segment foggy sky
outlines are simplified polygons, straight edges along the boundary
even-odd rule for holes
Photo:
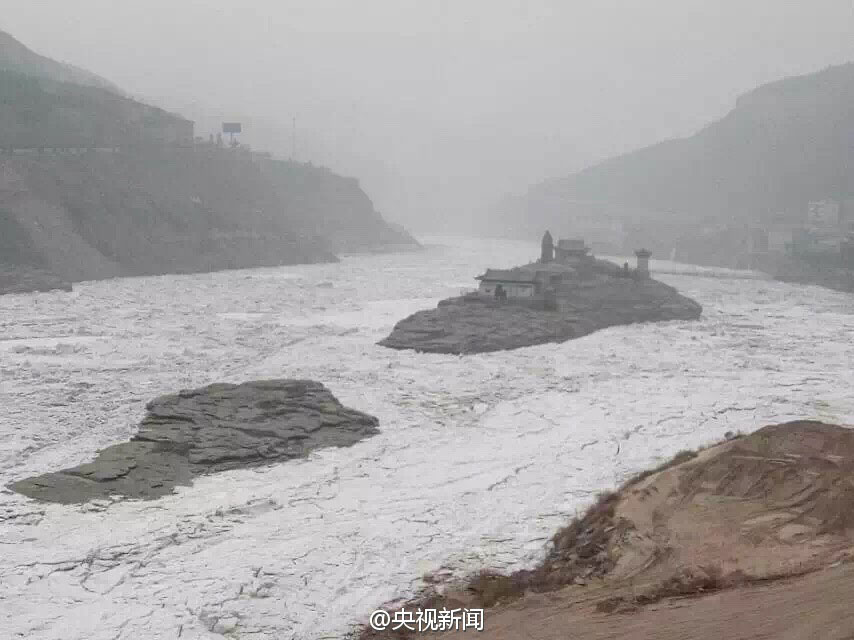
[[[522,193],[530,184],[580,169],[594,161],[670,137],[687,135],[730,110],[737,96],[761,83],[854,59],[854,3],[850,0],[587,0],[115,0],[0,0],[0,27],[40,53],[97,72],[132,94],[197,120],[197,133],[205,135],[225,119],[246,122],[245,141],[287,157],[291,152],[292,117],[297,119],[297,157],[359,178],[379,209],[388,217],[419,230],[442,227],[508,192]]]

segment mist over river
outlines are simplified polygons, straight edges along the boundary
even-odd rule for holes
[[[854,296],[706,269],[656,276],[704,306],[701,320],[610,328],[571,342],[465,357],[419,354],[376,346],[398,320],[473,285],[485,268],[527,263],[540,253],[534,244],[462,239],[427,239],[424,252],[346,257],[341,263],[78,283],[74,292],[0,296],[0,484],[86,462],[102,447],[129,439],[151,398],[183,388],[264,378],[311,378],[323,383],[346,405],[379,417],[381,433],[350,448],[322,450],[304,460],[204,477],[162,499],[68,506],[38,503],[3,489],[0,498],[0,637],[67,640],[166,638],[338,638],[385,601],[413,594],[425,572],[463,573],[485,567],[513,569],[534,564],[551,534],[602,490],[678,451],[722,438],[727,431],[752,431],[766,424],[802,417],[854,424]]]

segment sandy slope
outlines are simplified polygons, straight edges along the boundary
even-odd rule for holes
[[[617,494],[605,497],[580,520],[559,532],[544,563],[533,572],[517,572],[510,579],[528,593],[518,600],[509,585],[504,587],[504,604],[487,611],[484,637],[496,640],[523,638],[555,639],[568,637],[604,638],[854,638],[854,565],[854,429],[806,421],[770,426],[703,451],[699,456],[626,484]],[[471,588],[447,594],[464,606],[482,606],[484,593]],[[554,592],[556,579],[569,586]],[[598,553],[590,554],[593,539]]]
[[[578,638],[589,640],[798,640],[812,639],[831,640],[851,640],[854,636],[854,565],[844,564],[800,578],[738,588],[697,598],[680,598],[670,599],[629,614],[597,613],[594,607],[595,595],[577,589],[556,594],[540,594],[500,610],[486,613],[484,633],[444,634],[444,640],[467,637],[488,640],[564,640]]]

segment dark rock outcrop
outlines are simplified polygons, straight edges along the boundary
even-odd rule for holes
[[[53,290],[72,291],[72,285],[54,274],[37,268],[24,266],[12,266],[0,264],[0,295],[4,294],[55,291]]]
[[[636,281],[632,279],[607,278],[599,281],[579,283],[561,303],[559,311],[545,311],[510,302],[502,303],[478,297],[457,297],[441,301],[436,309],[417,312],[397,324],[390,335],[378,344],[397,349],[412,349],[423,352],[466,354],[505,350],[547,343],[558,343],[583,336],[605,327],[641,322],[697,319],[703,310],[698,303],[678,293],[674,288],[654,280]]]
[[[216,384],[154,399],[147,407],[148,413],[130,442],[111,446],[100,452],[94,461],[80,466],[19,481],[9,486],[15,491],[36,499],[62,503],[77,503],[117,494],[132,498],[153,499],[172,492],[175,485],[188,485],[195,476],[233,469],[257,466],[304,456],[318,448],[348,446],[379,432],[377,418],[345,407],[320,383],[304,380],[267,380],[238,384]]]

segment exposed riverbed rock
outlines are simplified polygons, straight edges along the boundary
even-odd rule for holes
[[[77,503],[118,494],[131,498],[152,499],[170,493],[176,485],[189,485],[194,476],[272,463],[305,456],[317,448],[348,446],[379,432],[377,418],[343,406],[321,383],[304,380],[267,380],[238,384],[213,384],[203,388],[160,397],[147,404],[148,414],[141,423],[138,432],[129,442],[111,446],[100,452],[94,461],[80,466],[19,481],[10,485],[13,490],[36,499],[64,503]]]
[[[698,319],[703,308],[696,302],[680,294],[672,287],[651,279],[638,281],[630,278],[607,277],[588,282],[580,282],[570,290],[559,311],[547,311],[509,302],[500,303],[488,298],[463,296],[442,300],[436,309],[417,312],[398,323],[390,335],[378,344],[395,349],[412,349],[422,352],[466,354],[505,350],[547,343],[558,343],[583,336],[607,327],[641,322]]]

